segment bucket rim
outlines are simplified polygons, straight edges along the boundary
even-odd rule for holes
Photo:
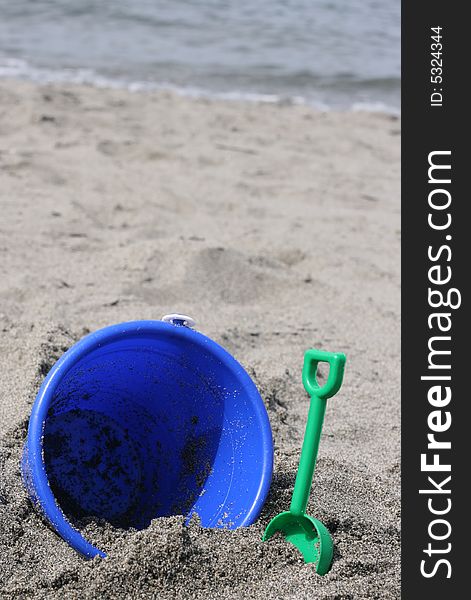
[[[28,469],[35,497],[45,515],[60,536],[76,550],[89,558],[96,556],[106,557],[105,553],[86,540],[70,523],[60,508],[49,484],[43,452],[43,437],[46,418],[54,394],[62,380],[77,362],[101,347],[119,340],[126,336],[133,337],[163,333],[203,346],[237,377],[253,408],[259,425],[262,445],[261,466],[261,477],[258,489],[245,516],[238,526],[248,526],[256,520],[260,513],[268,493],[271,482],[273,466],[273,442],[271,428],[266,409],[256,385],[240,363],[227,351],[215,341],[201,333],[190,328],[155,320],[136,320],[110,325],[88,334],[73,345],[56,361],[43,381],[32,407],[25,447],[27,454],[27,463],[24,467]]]

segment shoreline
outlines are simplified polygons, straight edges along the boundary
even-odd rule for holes
[[[393,106],[374,99],[355,102],[348,107],[335,106],[335,102],[327,103],[294,93],[273,93],[257,91],[228,90],[222,91],[211,90],[190,85],[182,86],[163,81],[133,80],[118,77],[114,78],[101,74],[93,69],[83,68],[75,68],[71,69],[61,68],[54,69],[34,67],[24,60],[4,57],[0,59],[0,81],[24,82],[41,86],[54,85],[76,85],[108,90],[121,90],[133,93],[172,93],[178,96],[197,100],[202,99],[229,102],[240,102],[270,104],[285,106],[298,105],[309,107],[314,110],[329,112],[371,112],[400,117],[400,106]]]

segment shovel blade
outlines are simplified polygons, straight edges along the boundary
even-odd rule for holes
[[[262,539],[267,540],[278,531],[292,544],[300,551],[303,556],[305,563],[313,563],[318,574],[323,575],[327,573],[331,565],[333,554],[333,543],[330,535],[328,531],[322,523],[316,519],[305,515],[295,515],[288,511],[281,513],[272,519],[266,529]]]

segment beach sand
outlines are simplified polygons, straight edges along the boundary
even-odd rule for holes
[[[319,112],[305,106],[228,102],[184,98],[168,93],[138,93],[73,86],[36,86],[25,82],[1,81],[0,92],[0,598],[327,598],[331,599],[400,598],[400,331],[400,249],[399,167],[400,121],[385,114]],[[268,409],[275,442],[275,470],[271,493],[257,524],[234,532],[185,528],[180,517],[158,519],[142,532],[117,530],[91,522],[85,526],[88,536],[105,545],[110,558],[85,561],[49,528],[28,502],[20,480],[19,461],[31,406],[41,380],[58,357],[86,332],[123,320],[155,319],[175,310],[195,317],[198,329],[221,344],[243,364],[256,382]],[[278,539],[262,544],[259,536],[270,518],[289,505],[309,403],[301,382],[303,353],[310,346],[348,354],[343,390],[329,402],[308,513],[321,519],[330,529],[335,543],[335,560],[331,572],[323,578],[302,562],[295,549]]]

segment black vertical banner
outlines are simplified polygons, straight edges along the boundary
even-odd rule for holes
[[[471,176],[470,152],[467,141],[471,131],[467,94],[469,87],[469,24],[466,19],[467,3],[429,1],[425,2],[402,2],[402,166],[402,221],[403,237],[402,260],[402,459],[403,465],[402,574],[402,598],[460,598],[468,593],[464,574],[471,571],[465,540],[470,536],[470,520],[465,517],[465,508],[471,507],[471,489],[467,461],[471,459],[471,421],[469,417],[470,393],[467,381],[471,376],[471,352],[467,282],[471,268],[471,220],[470,216],[471,195],[466,182]]]

